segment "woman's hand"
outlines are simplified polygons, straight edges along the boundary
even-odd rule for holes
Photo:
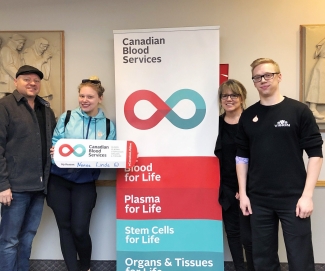
[[[240,196],[238,192],[236,192],[235,197],[237,200],[240,200]]]

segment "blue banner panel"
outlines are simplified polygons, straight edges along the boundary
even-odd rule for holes
[[[117,250],[120,251],[194,251],[223,252],[223,240],[222,221],[216,220],[195,220],[191,219],[167,220],[160,219],[162,220],[117,220],[117,240],[120,240],[117,245]]]

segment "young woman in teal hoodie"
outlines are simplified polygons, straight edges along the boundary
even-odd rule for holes
[[[66,264],[69,271],[85,271],[90,270],[90,265],[92,246],[89,230],[90,222],[92,211],[95,206],[97,196],[95,182],[100,174],[100,170],[95,168],[73,169],[60,168],[53,164],[49,181],[48,188],[47,203],[53,210],[58,226],[60,237],[61,250]],[[105,90],[96,76],[91,78],[83,80],[79,87],[79,107],[71,111],[63,113],[59,119],[53,135],[52,142],[53,146],[51,150],[53,155],[55,145],[59,139],[63,138],[70,139],[115,140],[116,136],[115,127],[112,121],[107,120],[104,113],[99,107],[103,99],[103,93]],[[78,263],[78,257],[80,262],[80,267]]]

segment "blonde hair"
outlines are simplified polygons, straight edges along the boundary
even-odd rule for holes
[[[251,66],[251,71],[253,74],[253,70],[259,65],[267,63],[273,64],[275,68],[275,72],[280,73],[280,68],[278,64],[278,63],[273,60],[269,58],[259,58],[255,60],[254,60],[250,66]]]
[[[81,84],[78,87],[78,92],[80,92],[80,89],[85,86],[88,86],[94,89],[97,93],[99,97],[102,97],[105,90],[103,86],[101,85],[101,81],[100,81],[98,76],[90,76],[89,79],[83,79]]]
[[[234,79],[228,79],[228,80],[224,82],[220,85],[218,90],[219,104],[219,109],[220,113],[223,113],[224,109],[223,111],[221,100],[221,97],[222,93],[225,89],[229,89],[235,94],[239,95],[241,99],[242,103],[242,107],[243,109],[246,108],[246,103],[245,103],[247,95],[247,93],[246,89],[243,85],[243,84],[238,81]]]

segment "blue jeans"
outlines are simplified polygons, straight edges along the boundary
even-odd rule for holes
[[[45,196],[41,190],[36,192],[24,192],[20,193],[12,192],[13,198],[10,206],[4,205],[1,206],[0,238],[0,271],[29,271],[29,260],[31,252],[32,242],[40,223],[44,202]]]

